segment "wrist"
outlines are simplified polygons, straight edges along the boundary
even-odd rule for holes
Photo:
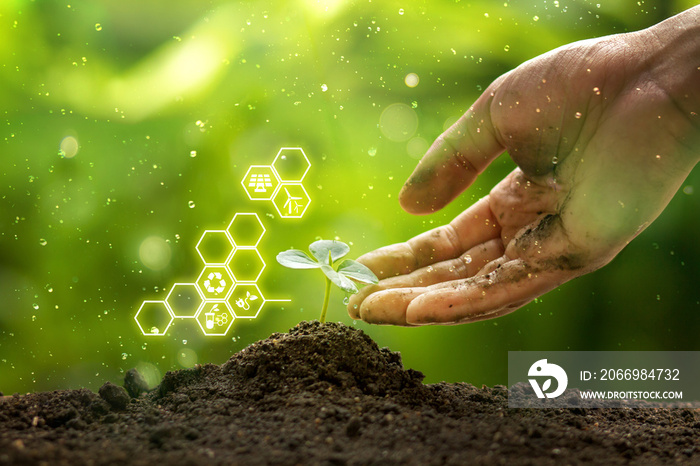
[[[645,30],[636,33],[645,50],[645,67],[653,83],[661,89],[690,122],[692,136],[690,140],[700,144],[700,6],[696,6]],[[696,159],[700,160],[700,148],[694,151]]]
[[[638,32],[639,38],[647,51],[647,64],[655,82],[674,98],[681,98],[687,94],[695,103],[700,102],[700,6],[690,9],[649,28]]]

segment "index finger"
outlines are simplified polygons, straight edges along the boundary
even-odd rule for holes
[[[491,119],[490,105],[493,99],[494,91],[501,79],[490,86],[458,121],[436,139],[405,184],[399,198],[401,205],[407,212],[415,214],[427,214],[442,208],[463,192],[490,163],[506,149],[499,140]]]

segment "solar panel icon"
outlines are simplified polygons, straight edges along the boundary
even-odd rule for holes
[[[266,193],[268,188],[272,188],[273,186],[271,178],[269,174],[265,173],[254,173],[250,175],[249,186],[251,188],[255,187],[254,192],[259,193]]]
[[[271,165],[251,165],[246,172],[245,176],[243,176],[240,182],[248,196],[252,200],[270,200],[278,187],[280,182]]]

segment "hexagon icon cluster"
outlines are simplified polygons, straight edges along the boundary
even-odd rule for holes
[[[307,210],[311,200],[303,184],[303,180],[310,168],[311,164],[303,149],[299,147],[283,147],[278,152],[271,165],[250,165],[241,183],[250,200],[258,200],[271,201],[282,219],[301,218]]]
[[[257,283],[266,265],[257,248],[266,230],[257,213],[236,213],[226,230],[205,230],[195,247],[204,266],[193,283],[174,283],[163,301],[144,301],[134,316],[140,331],[146,336],[163,336],[176,319],[194,319],[205,336],[225,336],[236,319],[252,319],[257,317],[266,302],[287,300],[269,300],[264,297]]]

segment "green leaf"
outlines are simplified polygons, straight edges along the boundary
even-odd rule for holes
[[[358,262],[353,260],[344,260],[338,267],[337,272],[342,275],[367,284],[374,284],[378,283],[378,279],[374,273],[369,268]]]
[[[332,263],[346,255],[349,251],[349,246],[343,242],[332,240],[320,240],[312,243],[309,247],[309,249],[313,256],[317,259],[319,263],[324,263],[330,265],[332,264],[328,262],[329,252],[331,257]]]
[[[331,266],[323,264],[321,268],[323,272],[332,282],[344,291],[351,294],[357,293],[359,291],[356,285],[351,280],[335,271]]]
[[[303,251],[294,249],[290,249],[279,253],[276,257],[277,261],[282,265],[289,268],[298,269],[308,269],[321,267],[321,264],[313,260]]]

